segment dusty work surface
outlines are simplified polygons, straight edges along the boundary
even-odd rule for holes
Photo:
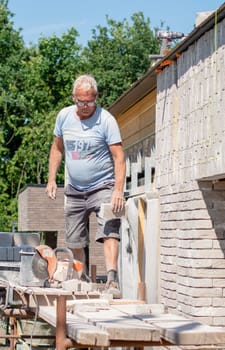
[[[68,302],[66,318],[67,335],[78,344],[97,346],[112,346],[113,344],[122,345],[142,344],[143,346],[148,345],[176,344],[177,345],[217,345],[225,344],[225,329],[218,327],[211,327],[174,314],[166,313],[163,305],[158,304],[154,305],[144,304],[140,304],[126,300],[118,300],[108,301],[99,299],[97,300],[92,299],[86,301],[76,300]],[[56,327],[56,308],[52,307],[41,307],[39,313],[41,317],[50,324]]]
[[[106,347],[121,346],[130,347],[141,346],[182,345],[197,346],[195,345],[208,346],[215,345],[220,346],[225,344],[225,328],[219,327],[211,327],[184,317],[166,312],[165,307],[161,304],[146,304],[140,301],[119,299],[118,300],[107,298],[104,293],[96,292],[87,292],[89,293],[67,291],[60,288],[21,287],[12,284],[11,287],[33,313],[38,313],[38,317],[46,322],[50,325],[56,328],[56,342],[61,337],[60,332],[62,331],[59,327],[64,327],[65,339],[69,340],[79,347]]]

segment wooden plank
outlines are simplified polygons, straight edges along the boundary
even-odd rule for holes
[[[109,300],[105,299],[101,299],[100,298],[96,299],[85,299],[67,300],[66,305],[66,307],[67,311],[73,314],[78,311],[83,310],[83,311],[92,310],[95,308],[96,308],[96,310],[101,308],[108,307],[109,305]]]
[[[113,308],[109,307],[102,310],[95,312],[86,312],[78,311],[76,314],[84,319],[89,323],[95,325],[99,327],[103,330],[108,332],[110,340],[137,341],[147,342],[152,341],[159,341],[160,339],[159,331],[155,327],[140,320]]]
[[[66,313],[66,332],[67,336],[80,345],[90,347],[107,347],[117,343],[127,345],[128,343],[134,346],[138,343],[147,344],[159,343],[165,341],[175,345],[191,345],[195,346],[204,345],[221,345],[225,344],[225,328],[206,325],[196,321],[191,320],[180,315],[165,313],[166,310],[164,306],[159,304],[142,304],[135,300],[133,304],[128,300],[119,300],[105,301],[95,298],[91,302],[86,299],[74,303],[82,306],[82,302],[86,303],[86,311],[83,309],[73,313]],[[37,298],[42,296],[49,297],[68,295],[63,290],[40,288],[36,287],[32,288],[21,288],[16,285],[15,290],[20,290],[25,296],[34,293]],[[54,327],[58,325],[55,306],[43,306],[39,304],[38,312],[38,316]]]
[[[162,339],[174,344],[179,345],[210,345],[225,344],[225,328],[219,327],[210,326],[197,322],[190,320],[183,316],[164,312],[165,310],[162,305],[158,304],[153,305],[149,304],[142,305],[117,305],[111,306],[133,316],[156,327],[160,330],[160,334]]]
[[[138,202],[138,283],[140,283],[142,282],[143,264],[143,260],[144,242],[144,236],[145,216],[145,203],[143,199],[139,197]]]
[[[67,300],[66,304],[67,312],[74,313],[78,311],[91,311],[111,308],[125,313],[134,316],[141,314],[145,315],[156,314],[162,314],[166,312],[167,308],[162,304],[146,304],[142,301],[137,300],[121,299],[112,299],[110,300],[106,299],[101,298],[97,299],[83,299]]]
[[[157,317],[162,317],[167,315],[166,312],[167,309],[164,304],[140,304],[142,303],[136,304],[125,304],[113,303],[110,301],[111,308],[113,308],[118,310],[127,314],[133,315],[135,317],[148,317],[152,314],[154,318]]]
[[[172,321],[173,322],[178,322],[176,323],[183,322],[187,322],[191,321],[189,320],[185,317],[181,315],[179,315],[168,313],[153,313],[149,315],[147,313],[145,313],[140,314],[136,314],[136,318],[137,317],[142,320],[153,325],[158,325],[161,321],[165,326],[166,324],[170,325]]]
[[[144,256],[143,258],[144,250],[144,239],[145,219],[146,205],[145,201],[141,198],[139,198],[138,201],[138,298],[141,300],[145,300],[145,284],[143,281],[143,262]]]
[[[27,287],[21,286],[17,284],[10,282],[10,287],[14,288],[15,290],[24,294],[31,295],[51,295],[55,296],[60,295],[72,295],[72,292],[70,291],[65,290],[61,288],[53,288],[39,287],[31,286]]]
[[[172,321],[165,320],[167,321],[155,322],[154,321],[154,325],[160,329],[160,333],[163,338],[164,339],[174,344],[179,345],[214,345],[225,344],[225,332],[224,328],[220,327],[209,326],[198,322],[188,321],[189,320],[184,321],[178,320],[180,321]]]
[[[161,314],[157,314],[145,315],[143,314],[136,316],[156,327],[160,330],[160,334],[163,339],[177,345],[208,345],[225,344],[225,329],[221,327],[210,326],[197,322],[190,320],[183,316],[169,313]]]
[[[92,346],[109,346],[109,337],[108,333],[101,329],[95,326],[88,323],[83,319],[77,316],[70,313],[66,313],[66,320],[67,335],[77,343],[79,344]],[[39,317],[54,327],[56,327],[56,307],[39,307]]]
[[[134,121],[140,120],[140,116],[146,112],[152,109],[155,113],[156,99],[156,89],[139,101],[129,109],[122,114],[117,117],[118,124],[119,122],[120,129],[125,128],[126,128],[130,121],[134,119],[136,120]],[[154,115],[150,115],[151,120],[153,119]],[[135,131],[136,129],[136,124],[134,129]]]

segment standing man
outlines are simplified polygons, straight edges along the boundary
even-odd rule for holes
[[[55,125],[53,143],[51,147],[49,161],[49,176],[46,192],[50,199],[55,199],[57,190],[56,177],[64,152],[68,179],[65,189],[66,202],[65,207],[66,231],[66,244],[73,252],[75,258],[85,263],[85,256],[84,249],[89,243],[87,224],[90,213],[95,212],[97,217],[99,230],[96,236],[96,241],[103,243],[107,277],[106,289],[116,297],[120,297],[117,272],[117,263],[119,251],[119,244],[120,218],[116,218],[106,221],[102,215],[100,209],[102,203],[111,203],[112,211],[117,214],[124,208],[124,198],[123,194],[126,168],[123,148],[118,124],[112,115],[104,109],[96,105],[96,101],[98,94],[97,83],[91,75],[82,75],[75,80],[72,93],[72,98],[75,104],[64,108],[58,114]]]

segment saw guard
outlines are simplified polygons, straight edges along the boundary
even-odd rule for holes
[[[62,252],[67,254],[68,258],[63,261],[60,262],[60,261],[57,262],[57,266],[55,274],[52,277],[57,279],[57,274],[59,275],[64,269],[64,274],[66,270],[67,271],[66,276],[64,276],[63,280],[68,280],[73,278],[73,271],[77,271],[81,276],[83,269],[83,263],[73,258],[73,254],[71,250],[71,249],[64,247],[59,247],[54,250],[57,255],[58,252]]]
[[[72,251],[68,248],[63,247],[55,248],[54,250],[50,247],[46,245],[40,245],[35,248],[36,251],[32,259],[32,266],[33,274],[38,278],[44,280],[54,281],[54,280],[63,282],[61,281],[68,280],[74,278],[74,273],[76,273],[78,278],[80,279],[84,269],[84,265],[80,260],[73,259],[73,255]],[[68,254],[68,258],[61,261],[57,260],[57,254],[59,252]]]
[[[34,256],[37,262],[39,258],[40,259],[44,259],[47,263],[47,269],[46,273],[48,273],[49,279],[52,280],[52,279],[57,267],[57,258],[55,253],[53,249],[50,247],[46,245],[40,245],[36,247],[35,246],[36,251],[37,251]],[[38,275],[38,273],[36,270],[36,274]]]

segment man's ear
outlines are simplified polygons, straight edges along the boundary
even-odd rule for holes
[[[71,93],[72,100],[75,101],[76,99],[75,94],[73,93]]]

